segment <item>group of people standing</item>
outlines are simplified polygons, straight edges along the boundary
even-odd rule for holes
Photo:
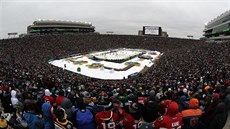
[[[31,129],[75,129],[73,128],[82,129],[163,129],[161,128],[170,129],[223,129],[228,118],[228,112],[230,108],[230,86],[221,89],[208,86],[205,86],[202,92],[200,91],[191,93],[187,91],[185,87],[181,85],[178,92],[174,91],[170,86],[164,93],[161,92],[161,88],[154,88],[148,92],[143,101],[140,100],[136,93],[129,90],[127,90],[127,97],[121,98],[119,94],[112,94],[103,90],[95,96],[84,89],[79,90],[67,91],[63,89],[56,90],[55,94],[52,94],[49,89],[43,89],[35,90],[32,92],[29,90],[24,92],[19,89],[12,87],[4,87],[1,96],[1,119],[0,128]]]

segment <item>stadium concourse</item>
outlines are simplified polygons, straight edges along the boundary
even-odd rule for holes
[[[124,128],[157,129],[161,127],[170,128],[173,124],[173,128],[192,129],[222,129],[226,123],[230,106],[230,46],[230,42],[220,43],[208,43],[198,40],[144,36],[112,35],[42,35],[29,37],[10,39],[4,39],[0,40],[0,79],[1,119],[0,126],[3,128],[11,127],[16,128],[76,128],[80,129],[95,128]],[[51,60],[57,60],[70,55],[95,51],[102,51],[121,48],[143,49],[162,52],[163,54],[159,60],[138,77],[119,80],[103,80],[89,77],[74,73],[64,69],[59,68],[48,63]],[[173,117],[178,115],[176,123],[171,123],[169,117]],[[164,121],[169,124],[161,125]],[[197,113],[190,113],[195,110]]]

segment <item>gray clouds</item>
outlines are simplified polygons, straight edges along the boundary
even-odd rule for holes
[[[195,38],[199,38],[203,35],[204,23],[209,21],[229,9],[230,3],[228,0],[0,0],[0,38],[7,37],[7,32],[13,32],[26,33],[26,27],[31,24],[34,20],[41,19],[73,20],[78,21],[85,21],[92,22],[95,27],[97,32],[104,33],[107,31],[113,31],[117,34],[137,34],[137,31],[141,29],[145,25],[162,26],[163,30],[167,31],[170,37],[186,37],[186,35],[194,35]]]

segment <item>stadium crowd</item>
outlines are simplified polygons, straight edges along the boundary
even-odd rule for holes
[[[222,129],[226,123],[230,106],[230,43],[207,43],[198,40],[141,36],[103,35],[44,35],[40,36],[0,40],[0,94],[1,104],[0,109],[1,115],[0,128],[12,128],[19,129],[23,128],[36,129],[50,129],[54,128],[65,129],[75,128],[80,129],[155,129],[163,128],[170,129]],[[146,72],[135,78],[128,78],[121,80],[103,80],[87,77],[58,68],[49,64],[48,61],[79,53],[87,53],[93,51],[113,49],[116,48],[137,48],[161,51],[163,54],[160,59],[151,67]]]

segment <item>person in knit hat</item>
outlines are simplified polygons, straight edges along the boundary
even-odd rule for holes
[[[159,109],[159,105],[154,99],[150,99],[152,100],[147,101],[144,106],[144,108],[142,114],[142,119],[143,117],[142,124],[143,124],[142,128],[145,129],[151,129],[152,123],[155,119],[159,117],[159,113],[158,115]]]
[[[23,128],[27,128],[28,126],[27,122],[25,120],[22,115],[23,115],[24,109],[24,105],[19,101],[15,106],[16,110],[15,114],[14,112],[10,120],[9,119],[9,123],[13,128],[18,129]]]
[[[219,94],[215,93],[213,95],[212,102],[206,107],[205,108],[205,112],[202,117],[203,117],[203,120],[204,124],[208,126],[209,125],[211,120],[212,120],[215,115],[217,106],[220,102],[219,101],[219,96],[220,98]]]
[[[5,86],[4,91],[4,95],[1,101],[2,103],[3,109],[4,107],[4,112],[7,113],[11,113],[15,111],[15,110],[12,104],[11,99],[11,95],[9,91],[9,86]]]
[[[192,98],[189,102],[189,109],[185,109],[187,110],[182,111],[183,121],[184,124],[183,129],[195,129],[199,128],[203,125],[201,121],[202,114],[202,110],[200,109],[199,108],[199,103],[198,99],[194,98]]]
[[[62,107],[65,111],[67,115],[67,119],[69,120],[73,120],[74,118],[73,117],[73,113],[72,112],[74,109],[75,108],[71,101],[71,100],[66,97],[62,100],[61,106],[59,107]]]
[[[75,117],[74,122],[74,126],[78,128],[79,129],[96,129],[95,120],[95,115],[91,107],[88,106],[84,103],[83,98],[78,98],[76,101],[76,107],[73,111],[74,118],[73,116],[74,119]]]
[[[73,124],[68,120],[67,119],[67,115],[64,109],[62,108],[58,108],[55,113],[56,117],[55,122],[55,128],[60,129],[73,129]]]
[[[45,89],[45,96],[43,96],[43,101],[45,102],[49,101],[52,106],[54,105],[55,101],[53,97],[52,98],[51,93],[49,89]]]
[[[53,107],[50,103],[49,101],[42,104],[42,106],[43,118],[45,123],[44,124],[44,129],[53,129],[54,127],[54,120],[55,116],[53,112]]]
[[[179,114],[179,107],[177,103],[173,101],[171,101],[168,105],[166,115],[161,116],[156,119],[153,123],[153,128],[156,129],[162,129],[160,128],[170,129],[174,128],[176,129],[181,128],[183,123],[182,122],[182,116],[180,112]]]
[[[22,102],[21,104],[20,100],[15,106],[16,110],[16,112],[21,113],[23,113],[24,109],[24,106]]]
[[[166,114],[168,105],[171,103],[171,100],[167,99],[166,100],[162,100],[159,105],[159,112],[161,115],[165,115]]]
[[[188,106],[187,97],[183,95],[183,96],[180,97],[178,101],[179,109],[180,112],[188,108]]]
[[[147,101],[155,101],[156,95],[155,96],[155,91],[154,90],[150,90],[149,95],[147,98]]]
[[[35,102],[33,100],[29,100],[29,99],[25,101],[24,108],[23,118],[24,118],[28,125],[28,128],[31,129],[44,129],[44,124],[42,119],[41,116],[40,116],[35,113]],[[21,109],[16,109],[19,110]]]
[[[214,92],[213,88],[210,87],[205,89],[206,93],[206,94],[205,98],[204,96],[205,106],[209,106],[210,102],[211,103],[213,96],[213,92]],[[207,85],[206,87],[208,87]]]
[[[120,108],[116,109],[118,110],[118,114],[120,119],[119,120],[118,125],[122,127],[122,129],[140,129],[142,125],[141,117],[141,113],[139,107],[137,103],[132,103],[129,107],[129,112],[131,113],[126,113],[125,111]]]
[[[211,87],[207,85],[207,86],[204,87],[204,90],[207,91],[211,88]]]
[[[17,103],[18,103],[18,99],[16,97],[16,92],[17,91],[13,90],[11,92],[11,102],[14,108],[15,108]]]
[[[105,102],[101,102],[97,105],[103,106],[105,110],[97,113],[95,117],[96,125],[97,125],[97,129],[104,129],[109,127],[113,128],[117,128],[118,124],[117,124],[119,120],[118,113],[113,110],[113,105],[112,103],[108,101],[103,101]]]

